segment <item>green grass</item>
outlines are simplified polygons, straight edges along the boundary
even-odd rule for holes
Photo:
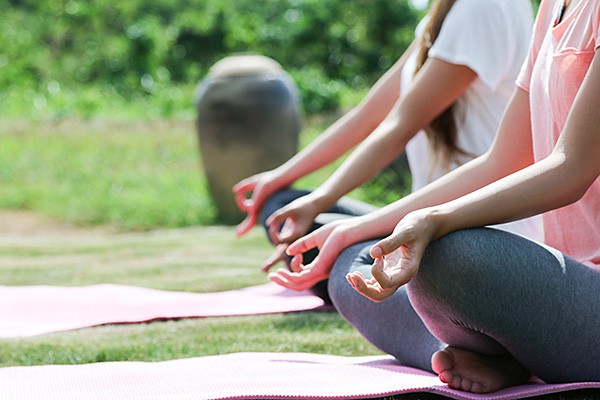
[[[112,225],[124,230],[140,230],[207,225],[218,223],[216,214],[202,170],[193,118],[179,121],[171,120],[150,121],[135,123],[96,121],[30,122],[0,121],[0,180],[2,187],[0,194],[0,208],[33,210],[67,221],[83,225]],[[377,184],[354,190],[353,197],[383,205],[389,198],[387,187]],[[308,143],[335,119],[336,115],[308,118],[301,139],[302,145]],[[324,181],[342,160],[300,180],[298,187],[314,188]]]
[[[0,198],[0,207],[35,210],[70,221],[82,224],[113,224],[125,229],[147,229],[158,226],[171,227],[213,223],[215,215],[200,168],[197,145],[192,123],[169,123],[159,122],[140,124],[97,123],[87,124],[68,122],[57,126],[5,123],[0,136],[0,180],[4,186]]]
[[[153,121],[136,124],[126,124],[115,122],[66,122],[55,124],[0,122],[0,180],[2,187],[0,194],[0,208],[23,209],[38,211],[68,221],[84,225],[97,225],[110,224],[125,230],[145,230],[158,227],[164,228],[214,224],[216,215],[202,171],[193,119],[181,122],[169,121]],[[317,175],[307,185],[316,185],[323,175]]]
[[[242,352],[304,352],[346,355],[369,355],[375,352],[371,346],[359,338],[354,330],[347,325],[337,314],[329,312],[265,316],[189,319],[178,321],[155,322],[146,324],[104,326],[76,331],[41,336],[35,338],[0,342],[0,366],[58,364],[76,364],[111,361],[158,361],[181,358]]]
[[[6,285],[86,285],[98,283],[112,283],[138,285],[160,289],[203,292],[226,290],[265,282],[265,277],[258,269],[260,261],[266,259],[271,250],[263,234],[257,228],[246,237],[238,239],[230,227],[211,226],[202,228],[177,229],[157,231],[120,233],[89,232],[77,229],[52,237],[32,237],[17,239],[5,238],[0,246],[0,283]]]

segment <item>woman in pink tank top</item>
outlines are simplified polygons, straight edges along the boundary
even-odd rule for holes
[[[600,0],[543,0],[536,20],[532,45],[492,147],[486,154],[395,203],[373,213],[323,227],[292,244],[287,250],[292,256],[317,246],[324,261],[338,239],[357,242],[362,237],[374,237],[393,223],[394,233],[370,247],[371,267],[336,274],[337,260],[330,275],[329,291],[335,306],[356,327],[371,325],[388,335],[387,342],[407,340],[396,336],[390,327],[395,317],[393,304],[399,288],[406,284],[410,302],[430,333],[442,344],[432,358],[432,368],[450,387],[480,394],[527,381],[532,375],[548,382],[600,381],[598,334],[600,330],[600,91]],[[504,231],[480,227],[512,221],[542,213],[546,238],[543,244]],[[287,287],[300,287],[316,266],[296,264],[293,273],[278,271],[273,279]],[[358,293],[380,306],[363,313],[352,293]]]

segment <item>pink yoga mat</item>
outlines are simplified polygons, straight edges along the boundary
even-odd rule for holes
[[[79,287],[29,286],[0,286],[0,338],[23,337],[113,323],[135,323],[163,319],[198,317],[233,316],[293,312],[320,309],[325,309],[323,300],[306,292],[297,292],[285,289],[273,283],[236,290],[212,293],[196,293],[174,292],[138,287],[107,284]]]
[[[476,395],[450,389],[431,374],[419,370],[398,365],[392,358],[385,356],[363,357],[345,357],[326,355],[295,353],[238,353],[234,354],[149,363],[133,362],[116,362],[79,365],[67,365],[1,368],[0,373],[0,398],[4,400],[100,400],[141,399],[148,400],[167,399],[171,400],[262,399],[362,399],[414,392],[428,392],[456,399],[480,400],[492,400],[517,399],[583,388],[600,388],[600,383],[580,383],[556,385],[534,383],[506,389],[488,395]]]

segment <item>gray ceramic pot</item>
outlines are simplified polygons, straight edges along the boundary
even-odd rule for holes
[[[266,57],[253,55],[228,57],[216,63],[198,87],[196,94],[196,102],[198,114],[197,125],[200,149],[204,172],[207,178],[213,200],[219,214],[219,221],[226,223],[237,223],[244,217],[235,204],[231,188],[238,181],[253,174],[277,167],[297,152],[301,118],[297,90],[293,81],[278,63]]]

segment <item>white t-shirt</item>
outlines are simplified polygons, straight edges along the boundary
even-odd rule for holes
[[[467,66],[477,74],[477,78],[459,100],[457,111],[457,145],[469,154],[479,155],[485,153],[491,145],[504,110],[515,88],[515,80],[528,51],[533,21],[533,11],[529,0],[458,0],[452,8],[443,23],[440,33],[429,52],[429,56],[454,64]],[[425,132],[421,131],[405,146],[413,183],[413,191],[417,190],[469,160],[469,157],[459,157],[446,170],[439,164],[434,165],[435,158]],[[525,220],[497,226],[536,240],[542,240],[542,230],[539,218],[532,218]],[[401,77],[401,92],[406,92],[413,80],[418,50],[406,60]],[[417,26],[416,37],[421,36],[427,21],[427,17]]]

